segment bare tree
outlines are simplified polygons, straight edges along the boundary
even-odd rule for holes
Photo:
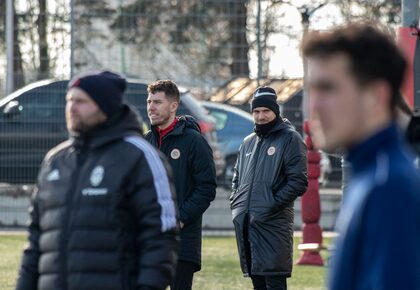
[[[21,87],[25,84],[25,80],[22,55],[21,51],[21,47],[19,39],[20,39],[20,29],[21,19],[22,17],[16,13],[16,8],[14,4],[14,0],[13,3],[13,10],[14,26],[13,35],[14,43],[13,47],[14,55],[13,63],[14,71],[14,82],[13,86],[16,90],[17,89]]]
[[[195,74],[210,77],[228,78],[232,76],[249,76],[248,55],[250,47],[247,38],[247,11],[248,0],[224,1],[207,0],[203,1],[196,0],[182,1],[161,1],[137,0],[133,4],[122,7],[118,16],[111,27],[118,32],[120,41],[126,43],[138,44],[140,48],[159,53],[161,45],[167,45],[177,55],[177,59],[187,64]]]
[[[39,56],[39,60],[38,79],[47,78],[50,74],[50,70],[49,53],[47,35],[48,31],[47,30],[48,21],[47,8],[47,0],[38,0],[39,12],[36,22],[38,29],[38,39],[39,39],[38,43],[39,50],[38,54]]]
[[[247,37],[248,1],[246,0],[237,0],[239,1],[230,2],[232,14],[232,17],[229,18],[230,36],[231,34],[230,40],[234,45],[231,52],[232,56],[232,62],[230,66],[231,74],[234,76],[249,76],[250,71],[249,68],[249,54],[250,46]]]
[[[360,21],[372,21],[377,22],[387,28],[391,28],[395,33],[395,31],[401,20],[400,16],[401,10],[401,0],[369,0],[363,1],[351,0],[346,1],[337,1],[337,5],[340,9],[345,21],[349,22]]]

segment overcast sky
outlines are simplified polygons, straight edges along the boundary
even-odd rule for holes
[[[279,13],[280,16],[283,11],[285,16],[278,19],[280,25],[291,25],[293,31],[288,31],[297,37],[291,39],[283,34],[274,34],[269,41],[269,45],[274,47],[275,50],[271,58],[271,61],[269,67],[270,73],[270,77],[279,77],[283,75],[290,77],[302,77],[303,73],[302,60],[300,56],[299,49],[300,41],[302,33],[301,17],[299,12],[296,8],[284,5]],[[341,23],[342,20],[340,12],[334,5],[326,5],[315,12],[311,18],[311,29],[322,29],[322,30],[331,28]],[[250,53],[250,61],[251,77],[257,77],[257,55],[255,50]]]

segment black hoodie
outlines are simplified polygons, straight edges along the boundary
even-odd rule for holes
[[[201,247],[202,215],[214,199],[216,192],[216,177],[212,151],[206,140],[200,133],[200,127],[192,116],[181,116],[172,131],[163,137],[160,149],[167,157],[172,168],[173,172],[179,210],[180,220],[184,223],[184,227],[181,231],[180,235],[181,239],[179,256],[179,260],[189,261],[197,265],[197,270],[201,269]],[[145,138],[156,147],[158,146],[158,140],[159,136],[154,127],[152,125],[152,129],[146,134]]]
[[[87,135],[75,137],[59,145],[50,151],[45,158],[40,171],[37,188],[33,198],[29,231],[29,245],[24,253],[16,289],[22,290],[113,289],[137,289],[141,286],[146,286],[164,289],[169,285],[175,273],[177,245],[176,226],[176,209],[172,186],[158,152],[140,136],[140,126],[135,114],[126,105],[119,117],[104,124]]]

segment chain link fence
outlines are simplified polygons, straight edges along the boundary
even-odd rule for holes
[[[249,78],[251,74],[250,58],[256,55],[256,14],[257,0],[55,0],[13,0],[13,27],[6,26],[6,0],[0,0],[0,188],[5,189],[4,183],[21,184],[33,184],[42,159],[46,152],[68,136],[65,125],[64,108],[64,96],[68,79],[73,75],[87,71],[107,69],[119,72],[144,84],[159,79],[172,79],[190,90],[197,98],[207,98],[229,81],[239,77]],[[262,75],[266,78],[272,78],[268,70],[270,57],[275,49],[268,36],[278,30],[273,23],[277,13],[275,6],[282,1],[263,1],[262,38],[260,43],[262,62]],[[12,85],[14,93],[6,97],[7,62],[6,50],[13,47],[13,62]],[[14,208],[24,208],[27,204],[13,203],[15,197],[4,195],[0,198],[0,212],[5,215]],[[6,33],[9,28],[14,38],[13,45],[7,46]],[[131,93],[140,95],[145,93],[144,89]],[[230,124],[235,127],[243,124]],[[295,124],[299,129],[302,124]]]
[[[14,0],[13,19],[14,28],[6,27],[6,1],[0,2],[0,30],[2,42],[0,46],[0,98],[5,95],[6,45],[6,29],[13,29],[14,71],[12,86],[16,89],[36,80],[51,78],[69,78],[70,75],[89,70],[108,69],[123,73],[128,76],[150,81],[159,78],[168,78],[204,94],[235,76],[249,76],[249,54],[253,43],[249,41],[250,35],[249,22],[253,20],[254,1],[242,0],[161,0],[59,0],[55,1],[39,0]]]
[[[0,36],[2,40],[0,44],[0,122],[1,129],[0,160],[0,182],[22,183],[35,182],[35,176],[43,155],[52,147],[67,137],[64,116],[64,97],[67,81],[72,75],[88,71],[108,69],[122,73],[128,77],[139,80],[146,84],[157,79],[168,78],[189,89],[200,98],[235,76],[249,76],[249,55],[252,44],[248,39],[251,32],[247,24],[253,17],[253,1],[241,0],[164,0],[160,1],[150,0],[13,0],[12,15],[6,13],[6,1],[0,1]],[[13,69],[12,86],[16,92],[6,98],[6,78],[11,75],[6,72],[6,50],[13,49]],[[14,44],[6,47],[7,30],[13,34]],[[6,25],[6,18],[13,16],[13,25]],[[133,93],[144,95],[145,90]],[[16,90],[27,85],[23,90]]]

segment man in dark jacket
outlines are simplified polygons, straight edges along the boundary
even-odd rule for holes
[[[416,155],[415,165],[419,168],[420,148],[420,113],[416,110],[412,110],[405,100],[403,96],[399,95],[397,102],[396,114],[396,120],[398,124],[405,134],[406,139],[411,148]]]
[[[340,235],[336,243],[336,249],[332,262],[329,285],[330,290],[395,289],[420,289],[420,252],[418,248],[420,241],[420,178],[412,162],[413,158],[395,121],[397,101],[406,66],[405,59],[391,38],[373,26],[358,24],[353,24],[327,32],[314,33],[303,43],[303,55],[308,58],[309,81],[309,90],[311,101],[311,127],[313,131],[315,145],[328,151],[344,148],[347,152],[347,158],[353,169],[351,178],[336,225]]]
[[[71,138],[51,150],[45,157],[39,175],[37,188],[33,198],[29,231],[29,245],[24,252],[16,289],[21,290],[119,290],[165,290],[175,273],[177,251],[176,218],[173,190],[163,163],[157,151],[141,137],[140,121],[130,107],[122,103],[122,96],[126,86],[126,80],[110,71],[75,77],[70,83],[66,98],[66,119]]]
[[[240,148],[234,171],[232,187],[233,191],[230,200],[239,253],[241,268],[245,276],[250,276],[255,289],[287,289],[286,278],[291,277],[292,267],[293,233],[294,211],[293,207],[295,199],[306,191],[307,185],[307,169],[306,148],[300,135],[287,120],[280,117],[276,93],[271,87],[261,87],[256,90],[252,98],[251,109],[255,124],[254,133],[245,138]]]
[[[194,272],[199,271],[201,267],[201,249],[202,215],[214,199],[216,191],[215,167],[210,146],[200,133],[200,128],[192,116],[175,117],[180,100],[179,90],[174,82],[167,80],[160,80],[148,86],[147,110],[151,125],[151,130],[147,133],[146,138],[149,142],[158,148],[166,155],[173,170],[180,218],[180,247],[177,270],[175,279],[171,286],[172,290],[191,290]]]

